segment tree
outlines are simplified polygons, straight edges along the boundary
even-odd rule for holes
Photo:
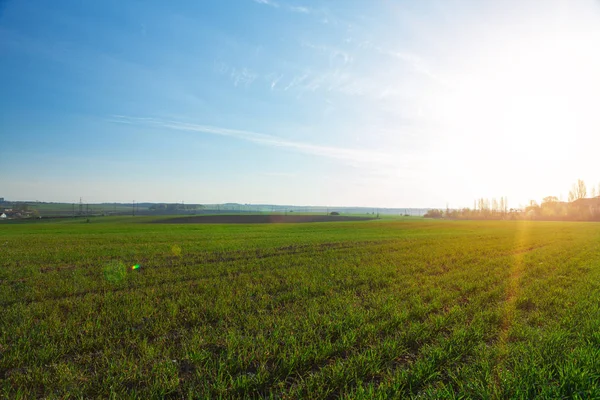
[[[540,207],[536,201],[534,200],[530,200],[529,204],[525,209],[525,211],[529,217],[535,217],[539,215],[540,213]]]
[[[578,179],[576,184],[573,184],[571,191],[569,193],[569,202],[572,202],[586,197],[587,195],[587,191],[586,186],[583,180],[579,179]]]
[[[583,180],[578,179],[577,186],[577,194],[578,198],[585,198],[587,195],[587,189],[585,184]]]
[[[29,211],[29,205],[26,203],[17,203],[14,208],[18,211],[25,212]]]
[[[508,210],[508,201],[507,197],[502,197],[502,210],[504,214],[507,214]]]
[[[444,214],[442,210],[434,209],[430,209],[432,210],[428,210],[424,215],[425,218],[443,218]]]
[[[551,203],[556,203],[560,200],[555,196],[547,196],[542,200],[542,204]]]
[[[549,217],[553,217],[560,214],[560,206],[559,199],[555,196],[547,196],[542,200],[541,207],[541,211],[543,216]]]

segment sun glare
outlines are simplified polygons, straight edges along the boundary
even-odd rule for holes
[[[452,87],[441,96],[442,100],[436,110],[444,122],[444,127],[454,133],[449,138],[463,137],[458,151],[469,158],[501,159],[509,161],[515,170],[531,170],[541,160],[561,161],[585,158],[591,147],[596,148],[599,143],[600,118],[594,109],[600,88],[600,54],[597,50],[600,43],[600,31],[597,27],[575,26],[561,26],[559,30],[531,31],[508,36],[499,34],[476,43],[470,53],[463,54],[462,62],[453,69],[460,72],[452,82]],[[573,166],[573,176],[577,176],[582,165]],[[586,144],[582,150],[582,139]]]

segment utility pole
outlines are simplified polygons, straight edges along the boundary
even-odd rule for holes
[[[132,216],[135,216],[135,200],[133,200],[132,205]]]

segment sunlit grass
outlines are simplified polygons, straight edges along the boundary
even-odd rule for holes
[[[436,398],[458,396],[493,398],[568,397],[597,397],[600,393],[600,302],[600,225],[582,223],[472,222],[408,220],[306,224],[238,225],[170,225],[138,223],[149,219],[119,218],[0,226],[0,307],[0,387],[4,397],[161,397],[165,396],[207,398],[229,397],[342,398],[411,397]]]

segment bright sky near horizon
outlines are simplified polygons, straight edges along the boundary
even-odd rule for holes
[[[581,177],[590,185],[600,182],[596,160],[600,147],[600,2],[596,0],[421,1],[297,0],[78,1],[0,0],[0,197],[15,200],[110,202],[140,201],[202,203],[222,202],[395,207],[472,207],[474,198],[507,196],[510,208],[549,195],[566,197],[571,184]]]

